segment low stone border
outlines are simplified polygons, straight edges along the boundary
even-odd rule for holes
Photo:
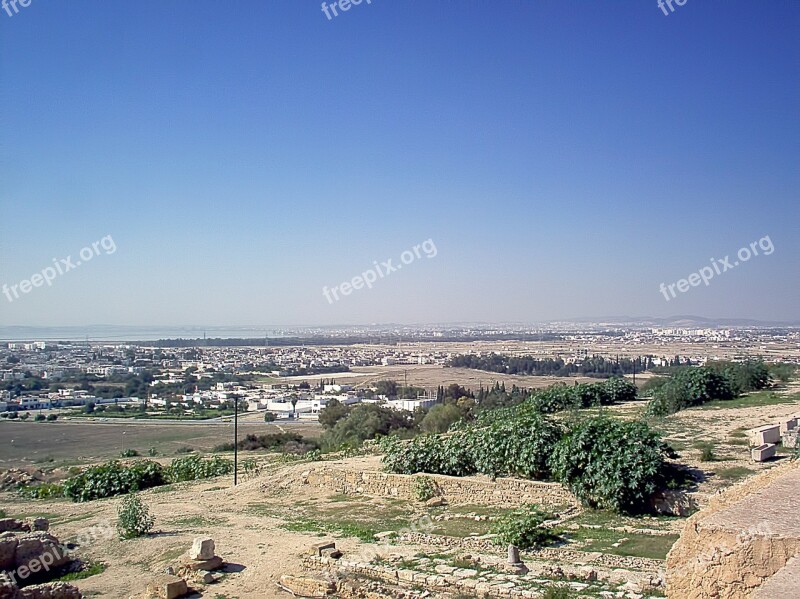
[[[339,465],[316,464],[300,474],[300,483],[348,495],[364,494],[416,500],[415,483],[418,477],[423,476],[433,479],[437,486],[440,495],[453,505],[481,504],[490,506],[515,507],[525,503],[535,503],[546,507],[563,506],[580,506],[575,497],[559,483],[546,482],[507,478],[499,478],[494,481],[429,474],[404,475],[372,471],[353,470]]]
[[[663,571],[665,566],[664,560],[614,555],[600,552],[586,552],[552,547],[522,552],[524,556],[534,560],[544,560],[583,565],[595,565],[613,569],[618,568],[654,573]],[[398,540],[408,542],[450,549],[459,549],[486,552],[501,555],[505,554],[504,550],[493,543],[492,539],[477,537],[470,537],[462,538],[432,535],[421,533],[409,533],[398,537]]]

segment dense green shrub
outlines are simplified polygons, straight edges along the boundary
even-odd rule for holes
[[[118,521],[117,526],[120,537],[124,539],[128,539],[141,537],[149,533],[152,529],[155,521],[154,517],[150,515],[147,507],[134,492],[124,497],[118,508]]]
[[[63,485],[64,495],[77,502],[89,501],[139,491],[169,483],[203,479],[233,473],[233,461],[216,456],[205,460],[197,456],[189,456],[182,458],[175,458],[166,469],[156,462],[145,460],[138,461],[130,465],[124,465],[117,461],[112,461],[102,465],[90,467],[66,480]]]
[[[170,483],[205,479],[230,474],[233,472],[233,461],[217,456],[206,459],[204,459],[199,456],[189,456],[181,458],[175,458],[167,469],[165,475],[166,480]]]
[[[408,474],[419,472],[460,476],[482,473],[492,476],[510,475],[543,480],[549,476],[548,455],[562,435],[562,430],[559,425],[539,414],[523,412],[523,416],[500,419],[488,419],[488,423],[481,422],[446,435],[422,435],[406,443],[393,438],[383,444],[384,462],[390,471]],[[507,414],[513,412],[515,408],[500,410]]]
[[[102,465],[89,467],[81,473],[64,481],[64,492],[66,496],[77,502],[89,501],[137,491],[165,484],[165,475],[164,468],[158,463],[145,460],[126,467],[117,461],[112,461]]]
[[[19,487],[18,493],[25,498],[34,499],[46,499],[64,497],[64,489],[63,485],[51,483],[42,483],[38,485]]]
[[[419,472],[457,476],[465,476],[477,473],[475,465],[465,441],[467,435],[463,430],[450,435],[421,435],[408,442],[403,442],[395,437],[389,437],[382,442],[382,448],[384,452],[384,462],[390,471],[403,474],[413,474]]]
[[[519,418],[504,420],[498,420],[483,428],[473,428],[465,434],[467,441],[467,449],[478,472],[492,476],[516,476],[534,479],[547,479],[550,475],[548,455],[563,434],[561,427],[555,422],[540,415],[527,415]]]
[[[747,360],[743,362],[712,362],[707,365],[726,379],[734,394],[735,395],[761,390],[769,386],[771,378],[769,369],[762,360]]]
[[[415,478],[413,488],[416,499],[423,502],[427,501],[437,495],[438,491],[438,487],[435,481],[431,478],[427,476],[420,476]]]
[[[550,463],[555,478],[567,486],[570,490],[585,506],[625,513],[636,513],[646,511],[649,507],[649,500],[658,489],[664,473],[665,457],[675,456],[670,448],[661,442],[659,435],[642,422],[626,422],[600,416],[578,422],[555,447]]]
[[[686,367],[679,370],[665,383],[655,390],[653,400],[648,404],[647,413],[654,416],[664,416],[689,407],[700,405],[713,400],[730,400],[736,396],[730,381],[725,375],[710,367]]]
[[[491,528],[491,532],[496,535],[496,542],[503,545],[513,545],[522,550],[541,547],[558,538],[551,529],[543,527],[543,523],[552,517],[535,505],[525,505],[520,508],[498,519]]]

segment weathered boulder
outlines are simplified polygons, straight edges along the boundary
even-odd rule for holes
[[[189,552],[189,557],[194,560],[199,560],[203,561],[212,559],[215,555],[215,543],[213,539],[206,537],[198,537],[193,540],[192,546]]]
[[[199,571],[211,571],[219,569],[223,567],[224,563],[223,559],[219,556],[215,556],[210,559],[202,561],[194,560],[185,560],[178,568],[178,573],[183,573]]]
[[[16,599],[82,599],[83,595],[77,588],[69,584],[62,582],[54,582],[34,586],[24,587],[18,591]]]
[[[64,582],[54,582],[38,585],[28,586],[21,589],[14,584],[10,583],[0,583],[0,599],[81,599],[84,597],[77,588]]]
[[[58,568],[69,563],[71,559],[56,537],[45,532],[35,532],[17,537],[17,545],[14,558],[15,562],[13,569],[28,568],[34,573],[42,569],[42,566],[46,564],[48,569]]]
[[[49,521],[45,518],[36,518],[31,522],[30,527],[32,531],[48,531],[50,526]]]

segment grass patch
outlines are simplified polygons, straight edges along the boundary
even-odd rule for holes
[[[715,473],[720,479],[733,482],[740,480],[754,473],[753,471],[745,467],[738,466],[734,467],[720,469],[715,471]]]
[[[196,516],[190,516],[171,519],[166,521],[168,524],[193,528],[216,526],[227,522],[227,518],[212,518],[198,515]]]
[[[679,535],[660,536],[622,532],[605,529],[592,529],[582,528],[563,535],[572,543],[578,543],[583,551],[595,551],[622,556],[637,557],[662,560],[666,558],[667,553],[678,539]]]
[[[293,532],[329,533],[338,534],[341,536],[354,537],[366,542],[370,542],[374,541],[374,535],[381,531],[359,522],[328,522],[316,520],[297,520],[297,521],[286,523],[280,527]]]
[[[82,580],[101,573],[105,571],[107,567],[103,562],[89,562],[84,564],[82,569],[77,572],[71,572],[60,577],[56,580],[65,582]]]
[[[780,395],[772,391],[760,391],[751,393],[732,400],[722,401],[712,401],[692,409],[701,410],[715,410],[727,408],[742,408],[779,405],[800,402],[800,393],[789,395]]]

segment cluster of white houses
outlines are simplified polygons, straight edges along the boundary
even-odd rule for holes
[[[365,398],[355,395],[350,385],[325,385],[322,392],[304,391],[294,391],[282,386],[251,389],[230,383],[217,383],[212,390],[198,391],[173,399],[152,396],[146,399],[134,397],[116,398],[100,398],[81,390],[63,389],[56,392],[33,396],[26,396],[13,400],[8,397],[0,397],[0,413],[11,410],[18,411],[43,410],[84,406],[90,403],[97,405],[115,405],[129,407],[147,406],[148,411],[162,409],[172,406],[180,406],[189,410],[198,408],[209,409],[219,409],[231,406],[235,398],[239,398],[250,412],[264,411],[273,413],[278,417],[316,419],[322,409],[334,400],[346,405],[361,403],[381,403],[393,409],[413,411],[419,408],[427,409],[436,403],[436,396],[422,396],[415,399],[401,399],[391,400],[384,396]]]

